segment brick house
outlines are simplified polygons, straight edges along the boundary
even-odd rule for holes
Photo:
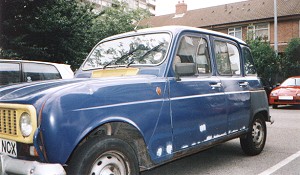
[[[176,12],[172,14],[150,17],[149,19],[142,21],[141,25],[146,25],[150,27],[155,27],[169,25],[182,25],[209,29],[229,34],[237,37],[246,41],[249,38],[254,38],[259,36],[270,42],[272,47],[274,44],[274,0],[249,0],[240,2],[217,6],[193,10],[187,11],[187,5],[184,1],[180,2],[176,5]],[[278,49],[279,53],[283,52],[289,41],[293,38],[300,38],[300,0],[277,0],[278,32]]]

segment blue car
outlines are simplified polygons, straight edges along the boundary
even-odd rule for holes
[[[143,29],[110,37],[99,42],[93,49],[77,72],[74,79],[64,80],[53,80],[13,85],[0,88],[0,157],[2,174],[66,174],[74,175],[95,174],[135,175],[141,172],[171,161],[206,149],[223,142],[240,137],[241,149],[248,155],[256,155],[262,152],[265,145],[267,133],[266,123],[271,121],[267,97],[260,81],[257,77],[250,50],[246,43],[236,38],[220,33],[202,29],[180,26],[167,26],[158,28]]]

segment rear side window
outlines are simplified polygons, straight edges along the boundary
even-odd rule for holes
[[[240,56],[239,51],[237,46],[231,43],[223,41],[215,41],[215,55],[217,66],[217,70],[220,75],[240,75],[241,71],[240,64]]]
[[[58,79],[62,78],[61,77],[57,69],[52,65],[41,64],[29,63],[24,63],[23,66],[24,80],[27,82],[42,80]]]
[[[0,63],[0,85],[3,85],[15,83],[20,83],[21,81],[20,65],[17,63]]]

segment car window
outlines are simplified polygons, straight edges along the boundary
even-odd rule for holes
[[[300,86],[300,78],[290,78],[286,80],[280,85],[283,86]]]
[[[17,63],[0,63],[0,85],[4,85],[13,83],[17,83],[21,82],[20,65]]]
[[[300,86],[300,78],[297,78],[296,81],[296,86]]]
[[[176,68],[183,67],[190,68],[188,69],[192,69],[195,71],[186,71],[190,74],[187,75],[201,75],[210,74],[211,72],[211,65],[208,46],[207,40],[205,38],[193,36],[183,36],[179,44],[179,47],[173,62],[173,67],[176,72]],[[193,65],[194,66],[189,66],[189,65]]]
[[[240,55],[237,46],[234,45],[228,42],[222,41],[215,41],[215,55],[217,66],[217,70],[220,75],[240,75],[241,71],[240,70]]]
[[[41,64],[29,63],[23,63],[23,68],[24,78],[26,82],[36,81],[41,80],[60,79],[61,77],[57,69],[52,65]]]
[[[139,65],[139,66],[146,65],[150,65],[154,66],[160,64],[164,59],[168,49],[171,38],[170,34],[164,33],[159,33],[157,34],[149,34],[134,36],[126,37],[101,43],[97,45],[88,58],[84,64],[83,69],[87,70],[88,69],[105,68],[109,66],[120,66]]]
[[[245,47],[243,49],[244,68],[245,70],[245,75],[255,75],[257,74],[254,64],[252,56],[250,51],[249,48]]]

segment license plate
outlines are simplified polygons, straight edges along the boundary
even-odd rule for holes
[[[0,153],[14,157],[17,157],[17,143],[14,141],[7,140],[5,139],[1,139],[0,137]]]
[[[279,100],[293,100],[293,96],[279,96]]]

